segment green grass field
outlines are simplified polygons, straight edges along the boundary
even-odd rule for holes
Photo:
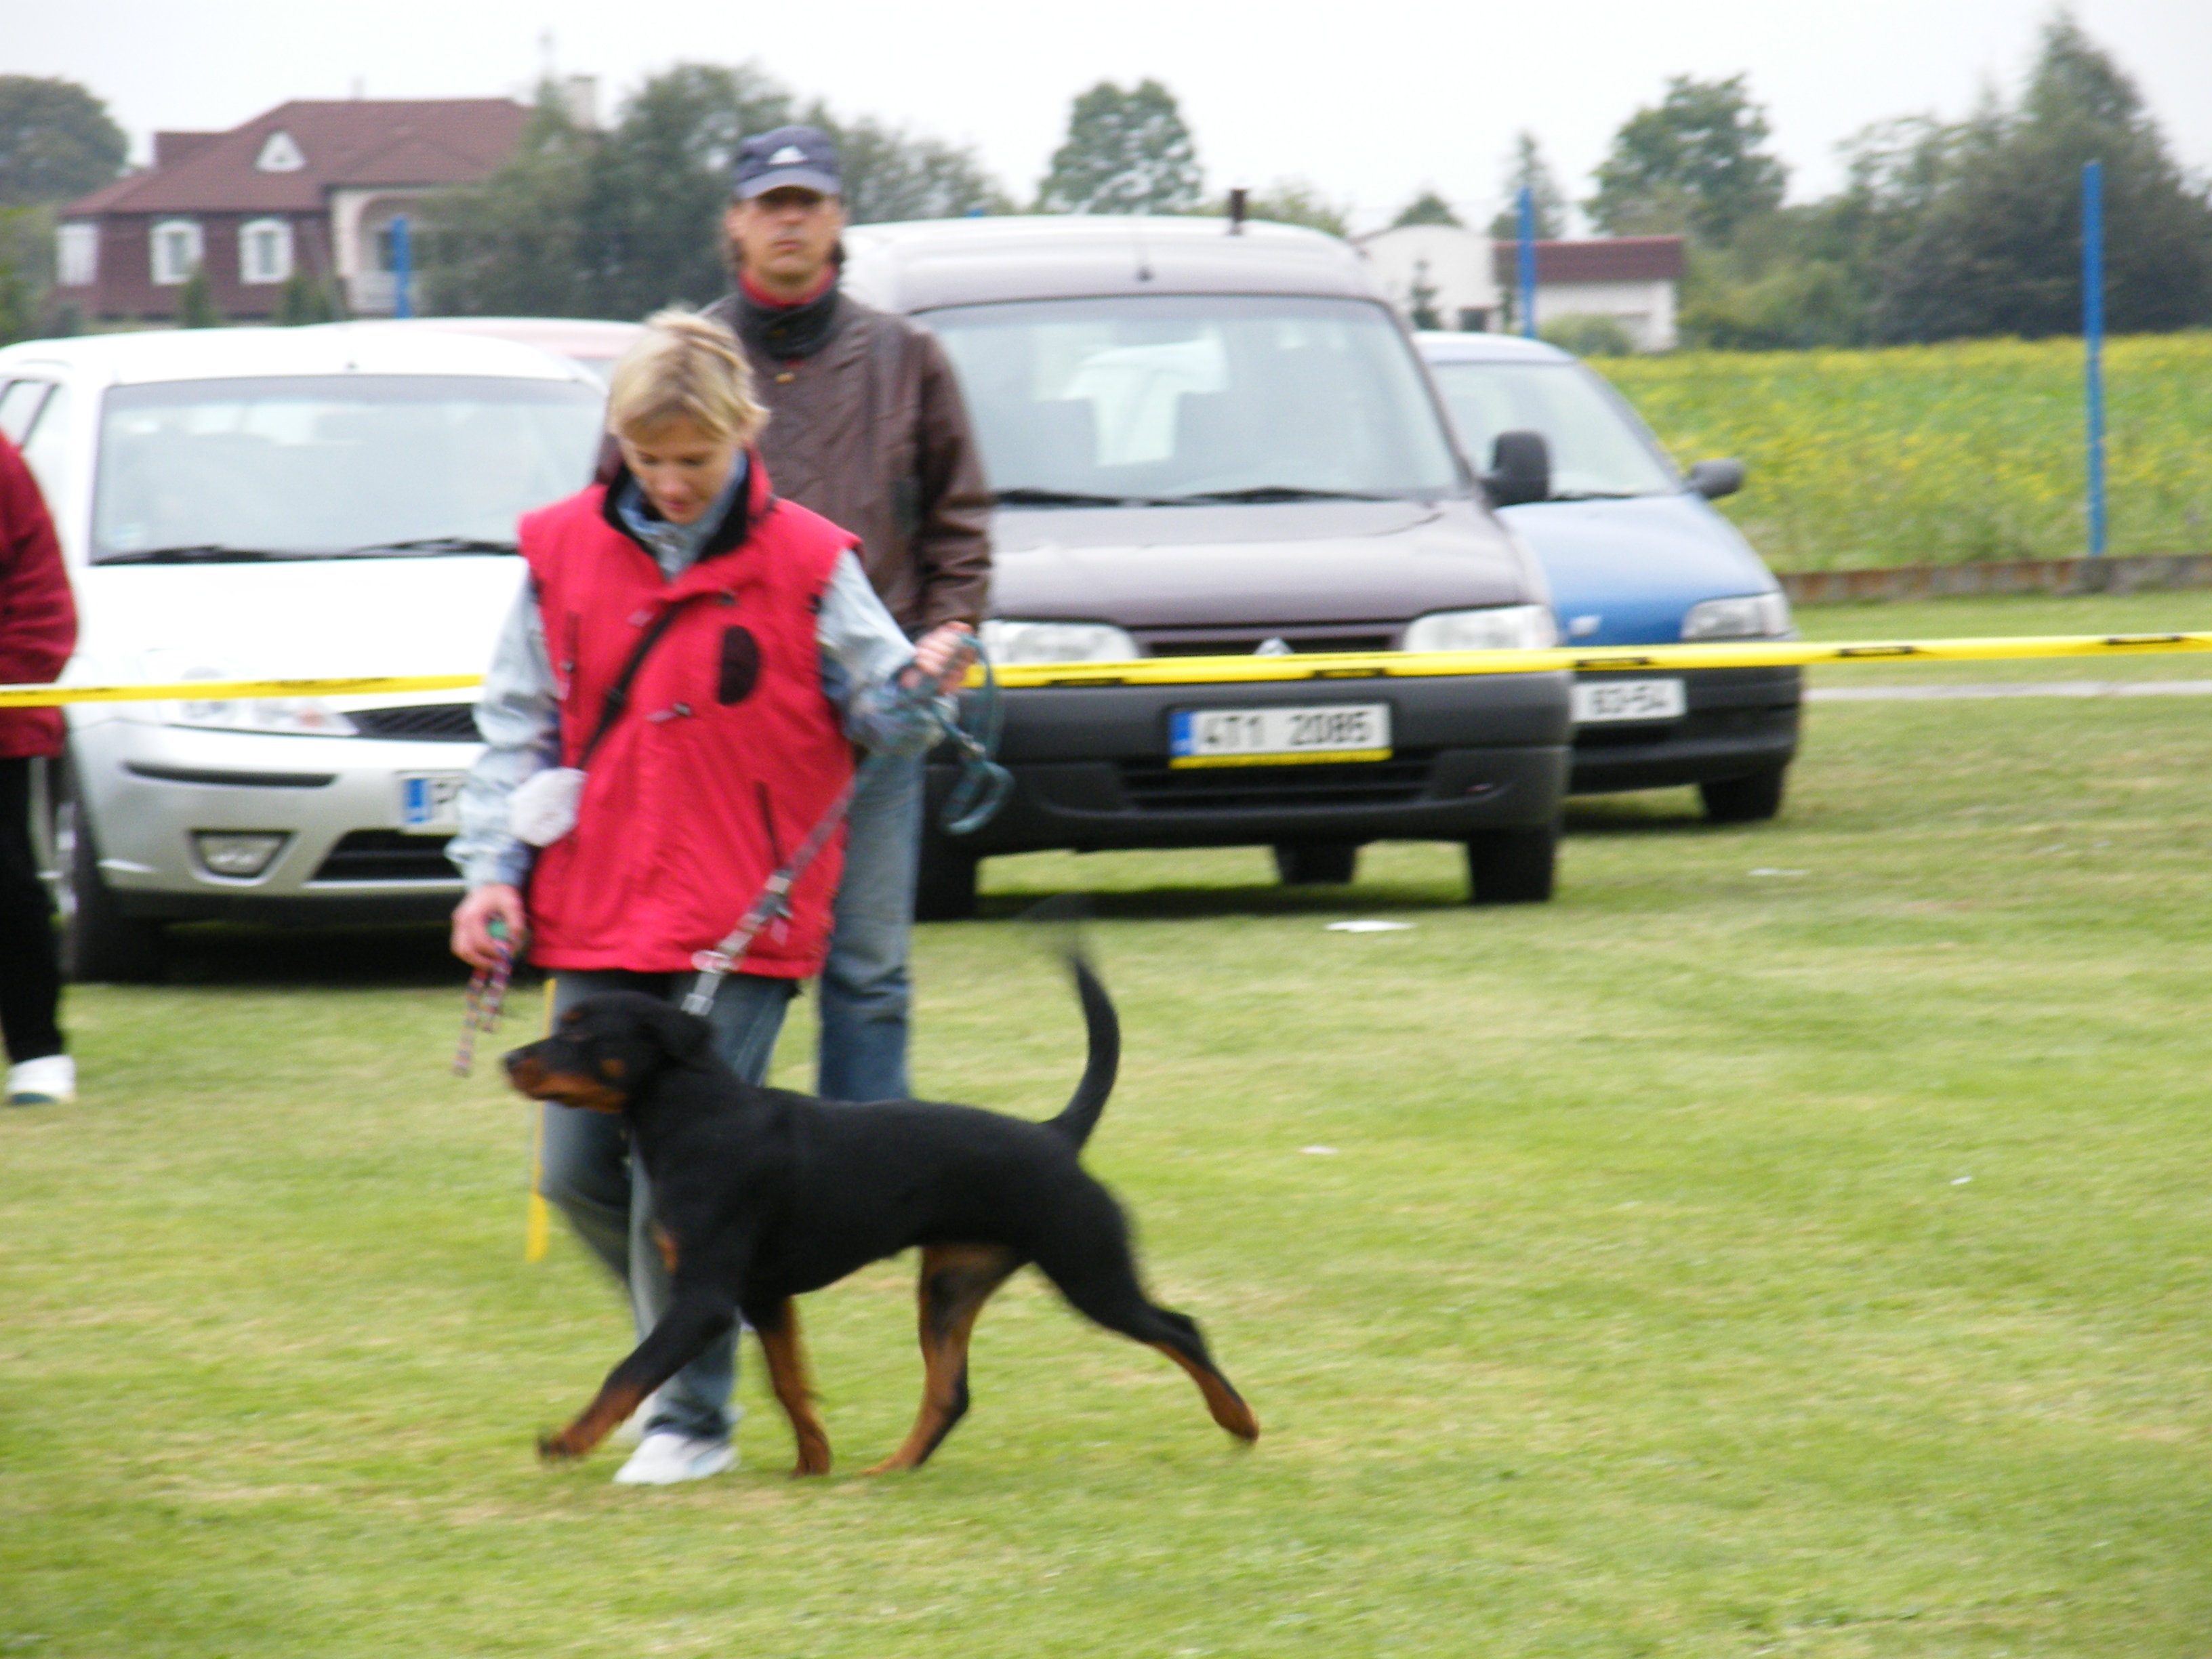
[[[1779,823],[1710,830],[1686,790],[1577,805],[1553,905],[1476,911],[1449,848],[1370,848],[1357,888],[1285,892],[1256,853],[1030,857],[987,865],[987,917],[919,933],[921,1086],[1030,1116],[1056,1109],[1079,1066],[1073,1002],[1018,911],[1067,887],[1099,894],[1091,942],[1124,1017],[1127,1063],[1089,1158],[1135,1211],[1158,1292],[1199,1317],[1267,1432],[1240,1452],[1164,1359],[1083,1324],[1026,1274],[986,1313],[975,1348],[975,1413],[920,1475],[871,1481],[850,1473],[896,1443],[918,1390],[908,1263],[878,1267],[805,1304],[839,1474],[801,1486],[750,1352],[741,1471],[692,1490],[614,1489],[612,1455],[550,1473],[532,1461],[530,1435],[574,1411],[627,1342],[614,1297],[563,1238],[542,1266],[522,1259],[526,1112],[489,1077],[448,1078],[460,982],[422,934],[198,935],[173,987],[72,993],[85,1100],[0,1121],[0,1653],[59,1656],[671,1655],[1027,1659],[1033,1656],[2203,1656],[2212,1624],[2212,1212],[2205,987],[2212,976],[2212,699],[1821,705]],[[2202,625],[2212,596],[1808,612],[1829,638]],[[1390,933],[1327,933],[1346,916],[1410,923]],[[803,1016],[777,1075],[805,1081]]]
[[[2074,556],[2086,550],[2082,347],[2079,340],[1964,342],[1936,346],[1782,353],[1685,353],[1596,361],[1684,465],[1705,457],[1735,455],[1748,462],[1747,485],[1722,506],[1777,569],[1831,568]],[[2118,555],[2212,551],[2212,332],[2113,339],[2106,349],[2111,551]]]

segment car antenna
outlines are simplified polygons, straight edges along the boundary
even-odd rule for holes
[[[1229,235],[1242,235],[1246,216],[1247,191],[1245,187],[1237,186],[1231,189],[1228,195],[1229,210]]]

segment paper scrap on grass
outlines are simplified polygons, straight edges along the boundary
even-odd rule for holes
[[[1413,925],[1407,922],[1382,920],[1352,920],[1332,922],[1325,925],[1326,930],[1357,933],[1410,930]]]
[[[1300,1149],[1302,1153],[1308,1155],[1337,1156],[1338,1149],[1331,1146],[1317,1145],[1305,1146]]]
[[[1804,870],[1760,867],[1752,869],[1748,873],[1753,877],[1802,877],[1809,872]]]

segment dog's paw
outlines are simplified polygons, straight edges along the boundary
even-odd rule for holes
[[[582,1454],[574,1447],[566,1431],[557,1432],[544,1431],[536,1437],[537,1454],[543,1463],[556,1465],[574,1461]]]

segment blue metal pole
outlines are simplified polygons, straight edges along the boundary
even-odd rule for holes
[[[1537,337],[1536,300],[1537,269],[1534,229],[1534,208],[1532,187],[1524,185],[1518,191],[1518,272],[1522,331],[1525,337]]]
[[[413,316],[411,295],[412,264],[410,225],[407,216],[398,216],[390,221],[392,255],[394,293],[394,317],[403,319]]]
[[[2088,556],[2101,557],[2106,550],[2106,501],[2105,454],[2105,407],[2102,361],[2104,327],[2103,210],[2100,161],[2092,161],[2084,165],[2082,191],[2083,325],[2085,337],[2087,458]]]

